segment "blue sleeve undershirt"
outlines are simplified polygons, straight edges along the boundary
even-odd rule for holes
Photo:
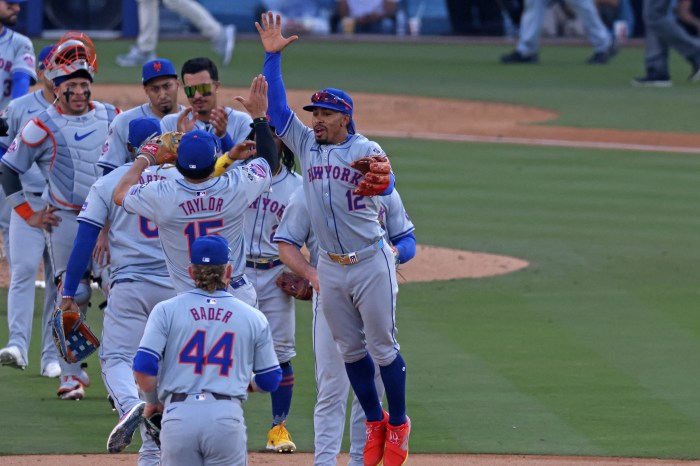
[[[157,376],[158,372],[158,358],[151,353],[142,350],[138,350],[134,358],[133,363],[132,369],[137,372],[152,376]]]
[[[398,251],[399,262],[403,264],[409,261],[415,257],[416,251],[416,239],[413,231],[392,243]]]
[[[268,83],[268,113],[270,117],[270,125],[281,131],[289,120],[292,112],[288,105],[281,70],[281,53],[272,53],[266,52],[263,73]]]
[[[228,152],[230,150],[234,147],[234,143],[232,138],[230,134],[227,132],[224,137],[220,139],[221,143],[221,149],[222,153]]]
[[[269,392],[275,391],[278,388],[282,378],[282,368],[278,368],[273,371],[266,372],[261,374],[257,374],[254,376],[255,384],[262,390]]]
[[[68,262],[65,276],[64,285],[63,296],[75,296],[76,291],[80,281],[88,267],[101,228],[95,225],[80,221],[78,230]]]
[[[32,78],[29,74],[21,71],[16,71],[12,73],[13,84],[12,82],[12,99],[26,95],[28,92],[31,84]]]

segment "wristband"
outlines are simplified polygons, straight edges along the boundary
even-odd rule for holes
[[[151,404],[155,405],[159,403],[159,399],[156,390],[155,390],[147,392],[143,392],[144,398],[144,400],[149,404]]]
[[[29,203],[26,201],[16,207],[15,210],[18,215],[19,215],[26,221],[35,213],[29,204]]]
[[[74,300],[75,297],[73,296],[66,295],[62,295],[62,299],[69,299]]]
[[[264,123],[269,123],[267,117],[258,117],[253,120],[253,126],[256,126],[257,124]]]
[[[137,160],[141,158],[147,161],[147,166],[149,166],[151,165],[151,161],[147,155],[143,154],[140,154],[136,156],[135,160]]]

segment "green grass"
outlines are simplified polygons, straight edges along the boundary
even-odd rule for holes
[[[688,155],[381,139],[377,140],[391,156],[402,198],[415,225],[418,243],[516,256],[530,261],[530,268],[502,277],[401,285],[398,313],[399,339],[408,368],[408,409],[414,425],[411,447],[414,452],[564,454],[683,458],[700,458],[700,396],[700,322],[696,315],[698,301],[700,201],[696,174],[700,172],[700,157]],[[631,88],[628,80],[642,71],[642,49],[625,49],[608,67],[583,66],[589,48],[544,46],[540,66],[504,67],[496,59],[511,46],[481,45],[357,44],[300,41],[284,54],[285,83],[291,88],[313,89],[331,85],[354,91],[386,92],[515,103],[557,110],[562,116],[553,125],[696,132],[697,89],[684,82],[686,65],[673,57],[674,88],[664,90]],[[109,410],[94,356],[89,368],[94,384],[85,400],[77,403],[60,401],[55,397],[56,381],[39,377],[38,340],[34,339],[28,372],[0,369],[0,391],[6,428],[0,438],[0,453],[100,453],[117,416]],[[308,305],[300,305],[297,312],[296,386],[289,426],[300,450],[313,450],[312,410],[315,394]],[[232,64],[221,71],[224,84],[243,87],[262,66],[260,44],[240,40]],[[269,398],[256,394],[245,405],[251,451],[263,448],[270,417]],[[138,82],[139,70],[124,70],[112,65],[114,55],[127,49],[126,41],[98,42],[101,63],[97,82]],[[209,53],[205,41],[161,42],[160,52],[180,65],[186,58]],[[99,330],[100,311],[92,311],[90,322]],[[0,341],[6,341],[7,328],[0,324]]]

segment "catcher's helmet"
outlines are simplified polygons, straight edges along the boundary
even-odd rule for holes
[[[97,70],[97,58],[94,46],[89,37],[83,33],[75,31],[69,31],[58,41],[49,55],[43,63],[45,70],[45,76],[53,81],[56,86],[70,77],[84,77],[92,81]]]

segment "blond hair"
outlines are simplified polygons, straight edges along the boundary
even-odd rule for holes
[[[195,284],[196,287],[211,293],[212,292],[218,289],[227,289],[229,284],[226,278],[226,269],[228,264],[205,265],[203,264],[192,264],[192,273]]]

